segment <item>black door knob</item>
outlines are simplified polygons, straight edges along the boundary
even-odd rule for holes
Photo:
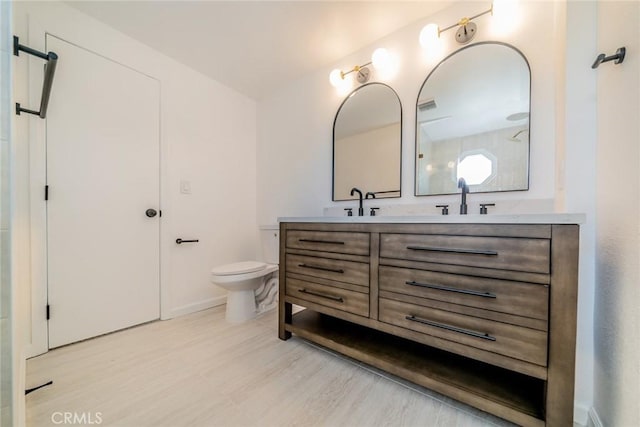
[[[145,213],[147,217],[152,218],[156,216],[157,215],[157,211],[154,209],[147,209]]]

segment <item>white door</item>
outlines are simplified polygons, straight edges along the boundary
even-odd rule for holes
[[[49,349],[159,318],[159,215],[148,217],[145,211],[152,209],[159,212],[159,85],[156,80],[92,52],[47,34],[47,50],[56,52],[59,56],[47,118],[47,181],[49,196],[47,204],[48,259]]]

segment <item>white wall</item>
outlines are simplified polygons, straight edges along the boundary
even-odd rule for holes
[[[640,395],[640,320],[638,305],[640,298],[640,60],[638,53],[640,49],[640,2],[598,2],[598,53],[613,54],[620,46],[627,46],[627,56],[622,64],[605,63],[597,69],[597,138],[597,240],[595,304],[595,408],[604,426],[636,426],[640,421],[640,407],[637,400]]]
[[[161,87],[161,207],[163,212],[161,230],[161,304],[163,319],[224,302],[224,291],[210,284],[209,271],[213,265],[255,257],[258,252],[256,217],[256,107],[255,102],[59,2],[15,2],[14,7],[14,31],[22,43],[44,51],[44,31],[107,57],[158,79]],[[44,204],[40,194],[44,184],[44,121],[35,116],[14,116],[16,155],[15,159],[16,177],[15,234],[16,278],[19,291],[15,308],[20,316],[20,328],[26,347],[22,349],[20,372],[24,372],[23,356],[42,351],[42,319],[46,297],[43,250],[44,232]],[[14,95],[17,101],[39,99],[39,88],[29,90],[29,67],[42,67],[42,61],[28,59],[23,55],[14,59]],[[199,244],[177,246],[174,240],[179,237],[201,239]],[[180,193],[180,181],[190,181],[192,191],[190,195]],[[65,96],[55,92],[55,80],[52,96]]]
[[[325,206],[351,207],[354,202],[331,203],[332,137],[331,133],[334,116],[343,98],[328,83],[329,72],[334,68],[346,69],[368,61],[375,47],[385,47],[400,59],[399,71],[393,80],[386,80],[399,95],[403,108],[403,150],[402,199],[377,200],[377,205],[414,204],[430,205],[436,214],[435,205],[447,200],[456,203],[458,196],[414,197],[415,107],[418,92],[424,80],[437,61],[428,61],[421,51],[418,41],[419,30],[428,22],[434,22],[444,27],[465,16],[481,12],[488,7],[488,3],[470,2],[456,5],[433,16],[408,26],[349,56],[338,62],[296,81],[275,95],[258,102],[258,224],[274,223],[279,216],[319,216]],[[555,186],[556,97],[559,77],[555,65],[555,51],[564,44],[564,39],[559,45],[555,39],[557,31],[557,4],[552,2],[523,3],[521,10],[522,19],[517,32],[507,35],[499,35],[489,14],[477,19],[479,30],[475,41],[497,40],[509,43],[520,49],[530,62],[532,74],[531,186],[528,192],[504,193],[491,194],[498,205],[501,200],[520,199],[554,199]],[[460,47],[453,40],[453,30],[442,34],[445,46],[441,58]]]
[[[572,212],[581,212],[586,214],[586,222],[581,225],[578,306],[578,315],[576,373],[579,379],[577,383],[581,388],[576,389],[576,421],[583,425],[587,423],[589,407],[593,401],[593,351],[594,347],[593,328],[593,305],[595,278],[595,187],[596,177],[594,173],[596,161],[597,128],[596,111],[596,72],[589,67],[595,57],[596,32],[592,29],[597,25],[597,7],[595,1],[572,1],[567,4],[566,48],[563,52],[567,61],[558,61],[560,66],[564,66],[565,84],[564,99],[557,101],[564,104],[564,137],[558,141],[557,150],[559,159],[558,166],[560,177],[556,185],[557,190],[556,208]]]

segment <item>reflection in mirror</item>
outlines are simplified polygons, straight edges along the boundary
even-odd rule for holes
[[[458,50],[438,64],[426,79],[419,94],[417,104],[416,155],[416,195],[452,194],[458,192],[457,185],[458,179],[464,177],[472,192],[486,192],[527,190],[529,181],[530,71],[527,61],[517,49],[505,44],[488,42],[475,44]]]
[[[336,114],[334,124],[333,147],[333,201],[355,199],[350,193],[352,188],[356,187],[364,193],[371,192],[378,198],[401,197],[401,106],[399,98],[394,90],[382,83],[371,83],[362,86],[352,92],[343,102]]]

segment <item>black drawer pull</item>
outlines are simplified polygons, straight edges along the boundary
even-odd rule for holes
[[[326,267],[310,265],[306,264],[298,264],[298,267],[306,268],[311,269],[336,273],[343,274],[344,274],[344,270],[342,269],[335,269]]]
[[[344,301],[342,297],[338,297],[331,295],[327,295],[320,293],[310,291],[304,288],[300,289],[299,288],[299,292],[307,294],[324,298],[328,299],[342,303]]]
[[[299,242],[313,243],[328,244],[333,244],[344,245],[345,243],[346,242],[340,241],[327,241],[323,240],[307,239],[298,239]]]
[[[491,341],[496,341],[496,338],[492,336],[487,333],[483,333],[465,329],[456,327],[449,325],[434,322],[411,315],[405,317],[406,320],[408,320],[424,324],[459,333]]]
[[[407,246],[407,249],[411,250],[422,251],[442,252],[449,253],[472,254],[479,255],[498,256],[498,251],[481,250],[454,248],[427,247],[417,246]]]
[[[438,285],[429,284],[412,281],[406,281],[405,284],[412,286],[422,287],[432,289],[451,292],[482,297],[487,298],[496,298],[496,295],[489,292],[482,292],[471,290],[464,289],[460,289]]]

